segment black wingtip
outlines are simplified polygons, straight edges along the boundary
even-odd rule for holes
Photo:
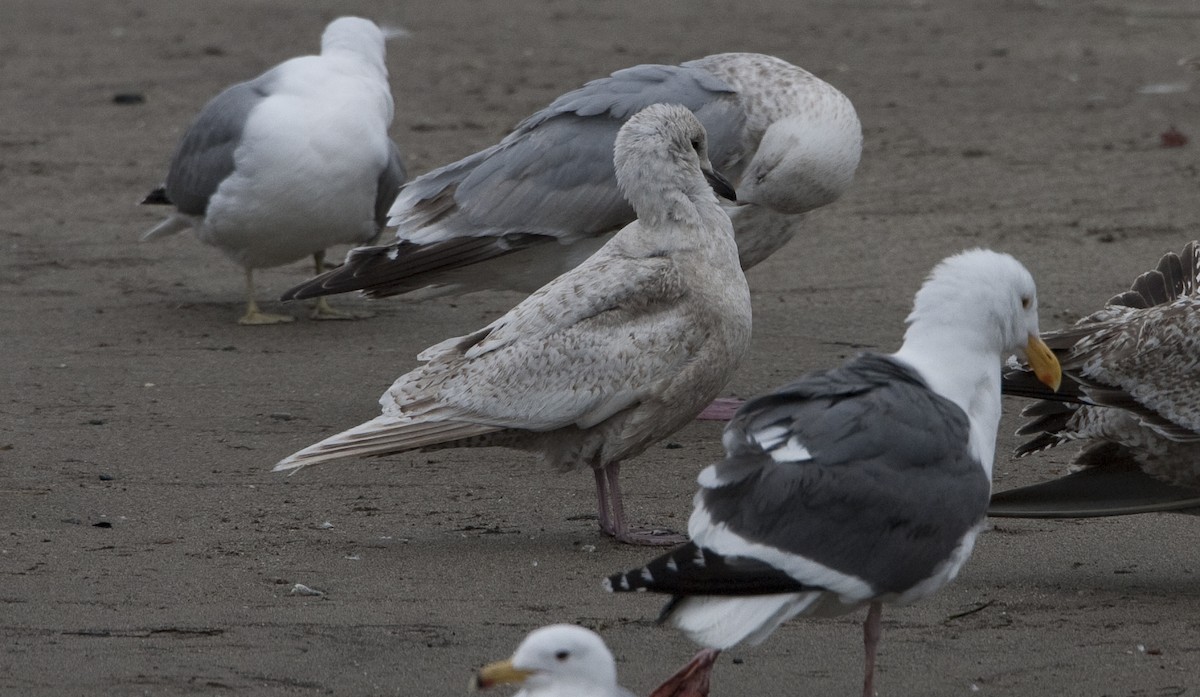
[[[151,191],[140,201],[140,205],[173,205],[167,194],[164,186],[159,186]]]
[[[603,583],[607,591],[616,593],[638,591],[673,592],[674,581],[681,571],[685,571],[706,553],[691,541],[652,560],[643,566],[608,576]]]
[[[334,269],[307,280],[287,290],[280,296],[280,300],[284,302],[296,300],[302,300],[327,295],[335,294],[344,291],[328,290],[324,287],[326,280],[340,269]]]
[[[757,595],[796,592],[815,589],[804,585],[788,574],[764,562],[748,557],[726,557],[697,545],[693,542],[689,542],[652,560],[641,567],[608,576],[604,581],[605,588],[612,592],[648,591],[676,596],[699,595],[726,595],[730,596]]]
[[[399,265],[394,263],[396,256],[393,245],[386,246],[368,246],[356,248],[350,251],[344,263],[309,279],[285,291],[281,297],[281,301],[301,300],[356,291],[366,291],[374,283],[380,282],[371,272],[381,267],[390,267],[399,272]]]

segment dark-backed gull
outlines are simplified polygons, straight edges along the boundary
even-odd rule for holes
[[[660,618],[707,648],[724,649],[744,641],[760,643],[783,622],[798,615],[831,616],[870,606],[864,626],[865,663],[863,695],[873,696],[874,664],[882,602],[911,602],[928,596],[953,579],[967,559],[985,519],[1001,404],[1000,385],[1002,362],[1011,353],[1027,359],[1047,385],[1056,386],[1060,377],[1057,361],[1039,337],[1035,282],[1022,265],[1010,256],[977,249],[941,261],[917,294],[902,347],[894,355],[862,354],[836,369],[809,374],[773,393],[747,401],[724,431],[725,459],[701,471],[689,528],[691,542],[639,568],[609,577],[604,583],[612,591],[644,590],[672,595]]]

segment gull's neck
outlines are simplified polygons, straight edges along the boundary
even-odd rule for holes
[[[913,367],[934,392],[956,404],[966,413],[970,422],[970,450],[980,462],[990,481],[993,469],[996,435],[1001,413],[1000,381],[1002,360],[999,352],[980,346],[978,338],[961,329],[952,331],[943,326],[937,332],[926,332],[914,325],[909,328],[903,346],[892,356]]]

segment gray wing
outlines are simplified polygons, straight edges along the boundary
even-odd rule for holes
[[[380,174],[378,181],[374,211],[376,223],[381,230],[387,225],[388,211],[407,178],[407,172],[398,146],[395,141],[389,138],[389,152],[388,163]]]
[[[644,65],[618,71],[559,97],[551,105],[525,119],[500,144],[414,180],[402,193],[391,222],[400,226],[399,237],[417,242],[431,242],[449,237],[529,233],[564,238],[593,235],[615,229],[631,221],[634,215],[617,188],[612,159],[615,137],[625,120],[648,105],[665,102],[682,104],[697,113],[710,133],[711,158],[714,163],[731,159],[729,152],[738,148],[745,119],[732,88],[703,70],[678,66]],[[416,228],[436,222],[444,228],[435,239],[425,239]],[[453,205],[448,219],[445,196],[452,195]]]
[[[743,537],[860,578],[880,593],[905,591],[931,575],[985,515],[990,485],[981,465],[968,454],[969,422],[960,408],[931,391],[914,372],[888,358],[866,354],[836,370],[810,375],[772,394],[747,402],[726,429],[727,458],[715,466],[715,485],[700,493],[714,524],[722,524]]]
[[[556,240],[567,242],[616,230],[634,219],[634,213],[617,188],[612,158],[616,134],[626,119],[644,107],[659,102],[679,103],[693,110],[708,130],[710,157],[716,168],[737,167],[742,156],[745,115],[731,87],[701,69],[675,66],[645,65],[622,70],[559,97],[549,106],[526,119],[499,144],[417,178],[401,188],[388,224],[398,226],[397,239],[392,245],[355,249],[342,266],[288,291],[284,298],[301,298],[361,290],[374,297],[406,292],[438,280],[437,275]]]
[[[172,158],[164,188],[167,198],[184,214],[202,216],[206,211],[209,200],[220,184],[234,170],[234,152],[239,145],[248,115],[261,101],[269,96],[274,77],[274,71],[269,71],[256,79],[235,85],[220,93],[205,105],[184,135]]]

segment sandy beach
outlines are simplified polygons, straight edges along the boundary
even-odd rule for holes
[[[852,191],[807,219],[803,235],[749,273],[755,313],[752,351],[726,392],[748,397],[864,349],[894,350],[915,290],[937,259],[983,245],[1017,255],[1038,279],[1043,329],[1058,328],[1097,308],[1168,251],[1200,236],[1200,71],[1200,6],[1188,0],[1053,0],[697,1],[444,0],[439,3],[11,0],[0,7],[0,299],[0,580],[0,695],[460,695],[474,667],[508,656],[528,630],[557,621],[599,630],[615,653],[622,684],[644,695],[697,648],[673,630],[653,625],[662,598],[610,596],[599,588],[603,575],[635,566],[653,553],[599,537],[591,473],[548,471],[529,455],[504,450],[448,451],[321,466],[287,477],[269,473],[280,457],[377,414],[377,397],[424,347],[489,323],[522,297],[509,292],[421,300],[337,298],[335,304],[377,312],[369,321],[310,322],[302,306],[267,302],[263,309],[297,314],[292,325],[243,328],[241,271],[188,234],[154,245],[137,242],[163,211],[135,205],[164,175],[173,147],[197,110],[221,89],[295,55],[314,52],[326,22],[347,13],[405,27],[413,34],[387,47],[397,117],[391,131],[415,175],[484,148],[560,93],[629,64],[678,62],[725,50],[767,52],[806,68],[849,95],[864,125],[864,154]],[[996,521],[958,580],[927,602],[886,610],[877,679],[880,695],[1167,697],[1200,692],[1200,520],[1179,515],[1083,521]],[[761,646],[729,650],[715,668],[712,695],[857,695],[861,685],[861,612],[837,620],[791,621]],[[699,469],[720,456],[720,424],[695,423],[622,468],[633,520],[684,530]],[[1001,428],[994,486],[1003,489],[1061,475],[1073,448],[1012,460],[1020,402],[1011,401]],[[299,263],[259,273],[262,297],[272,298],[308,276],[309,265]],[[1174,127],[1193,142],[1163,148],[1162,134]],[[291,593],[297,583],[319,590],[319,597]]]

